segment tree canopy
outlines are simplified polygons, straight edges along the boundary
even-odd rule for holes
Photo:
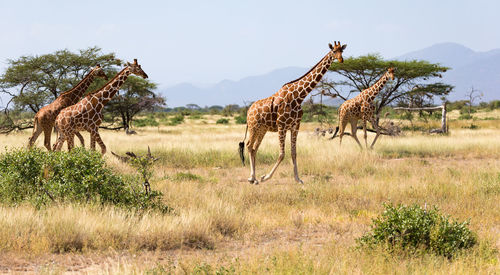
[[[116,58],[115,53],[103,53],[99,47],[92,47],[75,52],[67,50],[60,50],[53,53],[36,56],[22,56],[16,59],[7,60],[8,68],[0,77],[0,93],[7,94],[10,99],[4,106],[3,114],[0,118],[0,132],[8,132],[15,128],[22,129],[31,127],[31,120],[16,121],[9,113],[15,113],[18,118],[20,112],[29,111],[36,113],[44,106],[52,102],[62,93],[70,89],[83,79],[93,66],[100,64],[102,68],[110,78],[116,74],[122,61]],[[157,106],[162,106],[165,100],[155,94],[156,84],[144,79],[131,76],[123,85],[119,94],[108,104],[107,109],[114,116],[119,115],[122,119],[122,127],[127,128],[133,116],[142,110],[148,110]],[[88,89],[87,93],[97,90],[105,84],[105,80],[96,78]]]
[[[122,127],[128,129],[133,118],[137,114],[142,111],[152,111],[154,108],[163,106],[165,102],[164,98],[154,93],[157,86],[156,83],[151,82],[146,79],[134,76],[129,76],[126,81],[121,87],[118,95],[117,95],[105,106],[105,110],[112,114],[113,117],[120,116]]]
[[[332,63],[330,71],[336,74],[334,79],[324,77],[317,89],[324,90],[323,94],[333,97],[338,97],[346,100],[365,89],[373,85],[386,71],[390,67],[395,67],[395,80],[388,82],[375,101],[376,113],[378,114],[383,107],[393,103],[405,100],[409,97],[417,95],[424,95],[428,99],[434,96],[445,96],[451,92],[453,87],[449,85],[441,83],[429,83],[429,79],[440,78],[449,68],[436,64],[432,64],[426,61],[420,60],[405,61],[391,60],[384,60],[378,55],[371,54],[364,56],[346,58],[343,63]]]
[[[6,108],[10,107],[10,103],[14,103],[14,108],[22,110],[29,110],[36,112],[42,107],[56,99],[61,93],[72,88],[89,72],[91,67],[100,64],[105,71],[110,72],[115,65],[120,65],[121,61],[116,58],[114,53],[110,53],[104,54],[99,47],[91,47],[74,53],[68,50],[60,50],[50,54],[46,54],[38,56],[22,56],[17,59],[11,59],[7,60],[8,66],[4,74],[0,75],[0,92],[5,93],[11,96],[11,101],[8,102]],[[89,88],[89,91],[101,86],[105,81],[98,78]]]

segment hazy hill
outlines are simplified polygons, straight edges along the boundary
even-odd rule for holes
[[[203,88],[197,87],[188,83],[179,84],[163,90],[162,92],[167,98],[168,105],[172,107],[182,106],[192,103],[202,106],[236,104],[240,105],[266,97],[271,95],[280,88],[285,83],[298,77],[307,72],[307,68],[290,67],[279,69],[262,75],[246,77],[238,81],[224,80],[211,86]]]
[[[500,48],[486,52],[476,52],[459,44],[453,43],[443,43],[435,45],[394,58],[400,60],[422,59],[434,63],[438,63],[453,68],[444,74],[444,78],[439,80],[456,87],[449,99],[454,100],[465,99],[465,94],[473,87],[484,93],[482,101],[489,101],[495,99],[500,99]],[[261,75],[247,77],[237,81],[225,80],[211,86],[202,88],[188,83],[181,84],[167,88],[161,91],[167,98],[167,102],[170,107],[182,106],[192,103],[202,106],[236,104],[242,105],[246,103],[270,96],[285,83],[303,75],[309,68],[290,67],[280,69]]]
[[[482,101],[489,101],[495,99],[500,99],[500,49],[497,49],[485,52],[476,52],[459,44],[453,43],[442,43],[395,58],[401,60],[423,59],[433,63],[438,63],[453,68],[447,72],[443,76],[442,82],[455,86],[454,93],[448,97],[452,100],[465,99],[465,94],[473,87],[484,93]]]

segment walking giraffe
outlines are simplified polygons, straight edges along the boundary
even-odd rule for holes
[[[280,153],[277,161],[269,173],[261,177],[261,183],[270,179],[283,159],[285,154],[285,143],[286,133],[289,129],[291,133],[291,155],[294,168],[294,173],[295,181],[302,184],[304,182],[299,178],[296,157],[296,142],[302,116],[301,104],[309,93],[316,85],[327,71],[334,60],[336,59],[341,63],[343,62],[342,53],[346,46],[334,41],[334,47],[329,43],[330,51],[320,61],[303,76],[293,81],[287,83],[273,95],[267,98],[259,100],[253,103],[249,109],[247,115],[247,127],[246,129],[249,133],[249,139],[246,145],[247,147],[250,160],[250,176],[247,180],[252,184],[258,184],[259,182],[255,176],[255,171],[256,153],[267,131],[278,132],[280,145]],[[240,144],[240,156],[244,163],[244,140]]]
[[[142,69],[135,58],[133,64],[127,63],[124,69],[120,72],[102,88],[96,92],[88,95],[76,104],[62,110],[56,118],[56,126],[58,130],[58,138],[56,144],[54,144],[54,150],[61,150],[64,141],[67,141],[69,150],[73,149],[74,136],[78,131],[85,130],[90,132],[91,140],[91,149],[95,150],[95,142],[98,141],[102,154],[106,154],[106,148],[98,132],[98,128],[102,121],[102,111],[106,103],[109,102],[118,91],[130,74],[134,74],[144,78],[148,78],[147,74]]]
[[[50,152],[51,148],[51,135],[57,115],[59,114],[61,110],[78,102],[82,97],[87,89],[93,81],[95,77],[100,77],[107,80],[107,77],[99,64],[90,70],[90,71],[75,87],[59,95],[56,100],[40,109],[36,114],[34,118],[34,127],[32,135],[29,139],[28,147],[31,148],[42,131],[44,132],[44,145]],[[84,143],[83,137],[78,133],[76,133],[83,147]]]
[[[380,128],[379,128],[374,115],[375,111],[375,106],[372,104],[375,98],[385,85],[388,79],[394,80],[394,68],[390,67],[378,81],[369,88],[364,90],[357,96],[344,102],[339,109],[339,126],[337,127],[332,139],[334,138],[339,130],[340,144],[342,143],[342,139],[347,122],[351,124],[351,135],[362,149],[362,146],[356,135],[357,123],[360,118],[363,122],[364,138],[366,147],[368,149],[367,140],[366,124],[368,120],[376,130],[376,135],[370,147],[371,150],[380,134]]]

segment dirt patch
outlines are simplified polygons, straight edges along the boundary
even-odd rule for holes
[[[256,236],[252,236],[239,240],[224,240],[216,244],[216,248],[212,250],[184,248],[166,251],[116,251],[77,253],[53,254],[36,255],[11,253],[0,253],[0,273],[37,274],[42,272],[53,271],[67,274],[78,273],[99,273],[105,270],[119,270],[120,264],[131,265],[146,269],[161,265],[165,266],[178,265],[181,260],[191,259],[202,262],[222,263],[235,258],[245,259],[251,255],[261,255],[267,252],[297,246],[310,250],[317,250],[329,244],[335,239],[342,238],[338,229],[328,226],[322,226],[288,230],[281,229]],[[343,232],[350,235],[351,233]]]

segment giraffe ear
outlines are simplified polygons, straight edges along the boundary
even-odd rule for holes
[[[130,66],[132,65],[128,62],[126,62],[127,67],[128,66]]]
[[[345,44],[343,45],[342,46],[342,51],[345,50],[345,49],[347,45]]]
[[[333,50],[333,47],[331,43],[329,43],[329,48]]]

